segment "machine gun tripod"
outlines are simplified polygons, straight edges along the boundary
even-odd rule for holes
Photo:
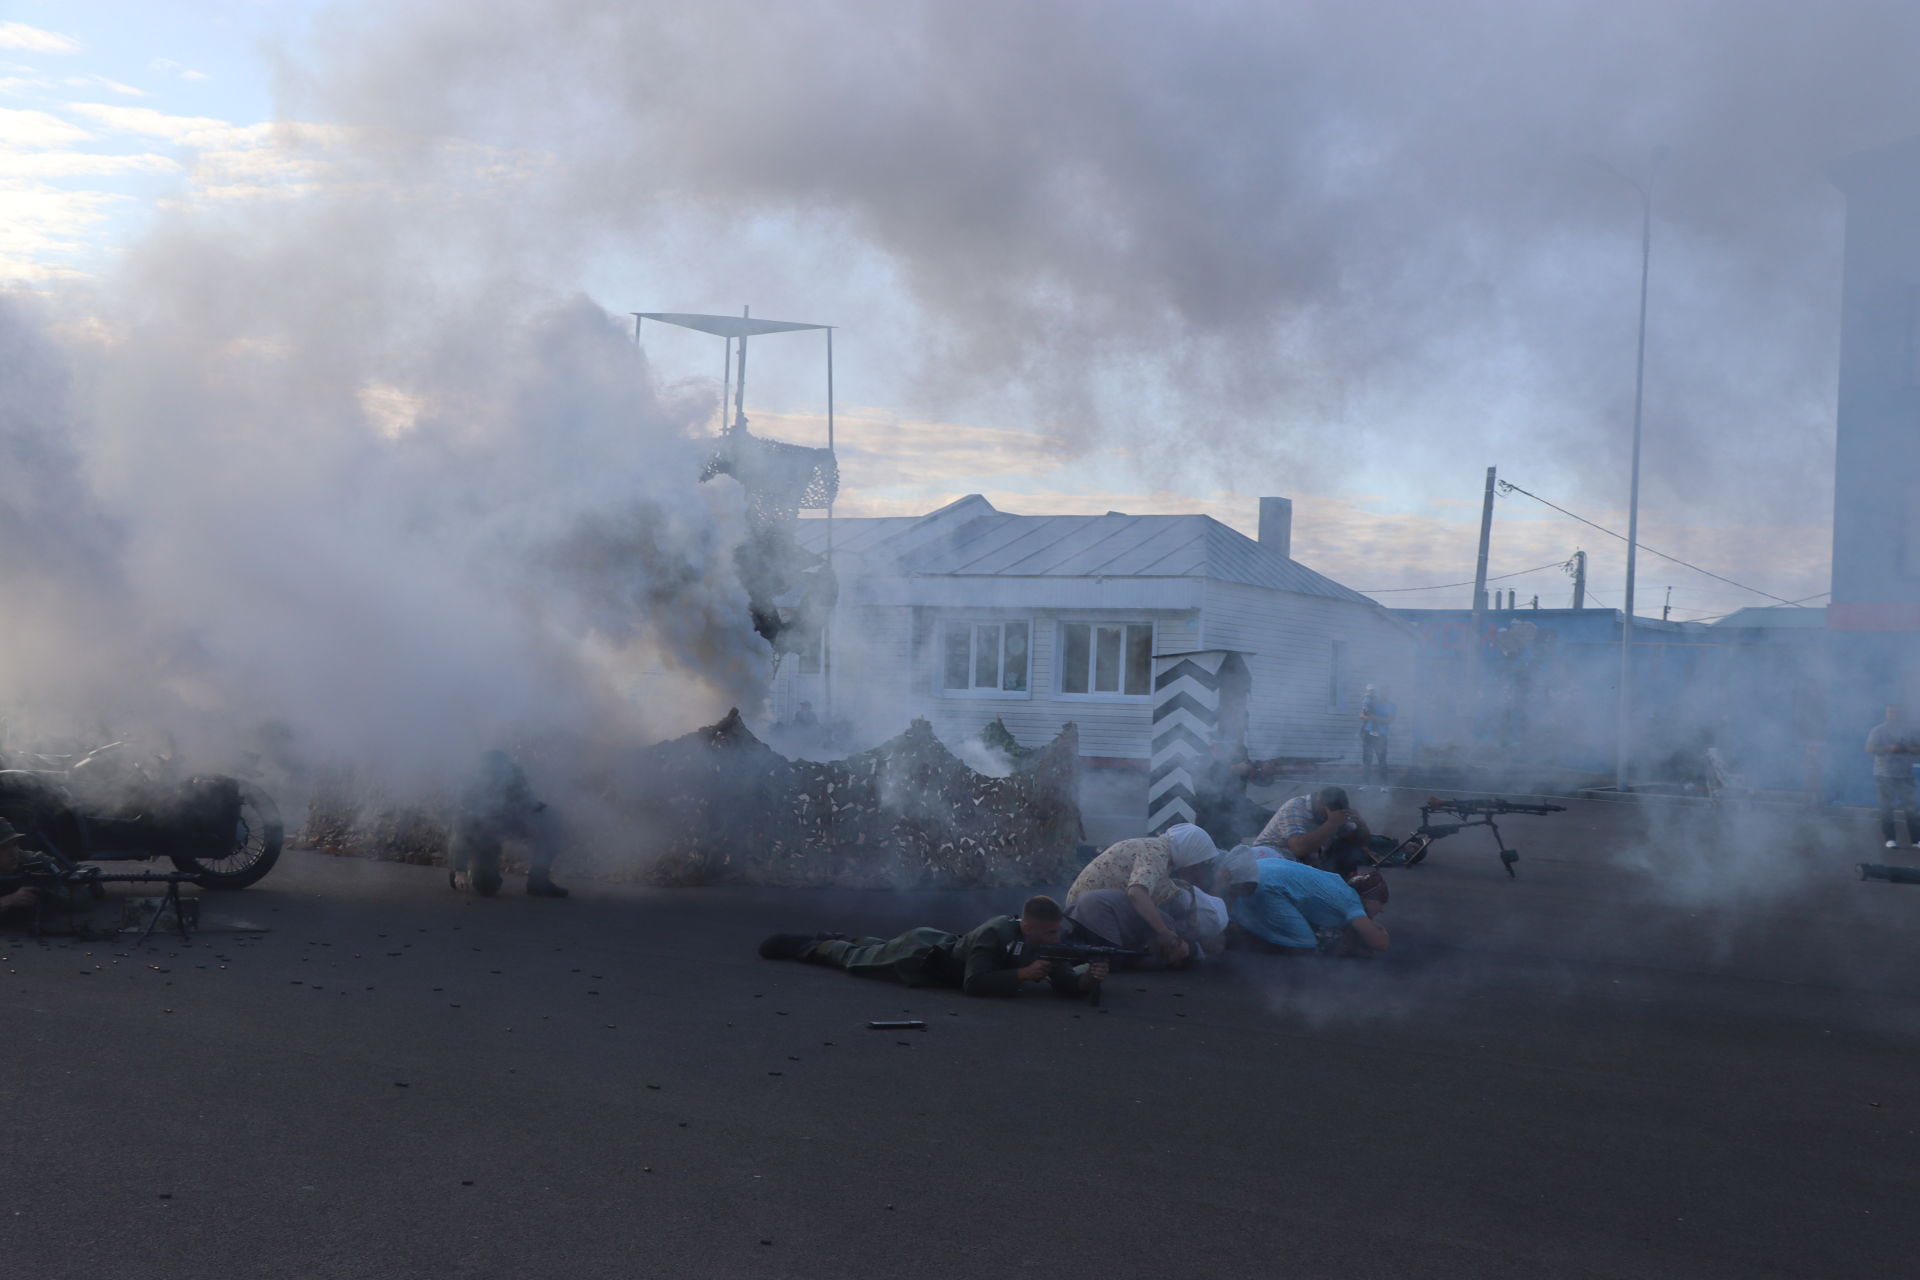
[[[1499,817],[1516,814],[1541,816],[1565,810],[1565,806],[1547,803],[1528,803],[1495,797],[1448,799],[1431,796],[1421,805],[1421,823],[1417,829],[1398,842],[1389,837],[1376,837],[1368,854],[1374,866],[1415,866],[1424,859],[1434,841],[1475,826],[1486,826],[1494,836],[1501,861],[1510,878],[1517,878],[1515,867],[1520,852],[1506,844],[1495,820]],[[1434,814],[1446,814],[1461,820],[1456,822],[1434,822]]]

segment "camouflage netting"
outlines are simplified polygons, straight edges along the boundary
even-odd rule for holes
[[[700,478],[703,482],[718,475],[731,475],[747,489],[750,520],[757,529],[792,521],[800,510],[819,510],[829,508],[837,495],[839,480],[836,457],[831,450],[797,445],[754,436],[742,426],[729,433],[704,467]]]
[[[1037,884],[1068,880],[1078,868],[1077,729],[1070,723],[1051,744],[1030,754],[1007,778],[977,774],[943,746],[925,721],[915,720],[905,733],[869,751],[836,762],[791,761],[755,738],[735,711],[716,724],[638,753],[620,788],[601,788],[637,835],[633,850],[566,850],[559,870],[670,885],[728,883],[804,887],[951,887]],[[368,794],[355,801],[344,779],[315,798],[305,834],[309,843],[334,852],[435,864],[445,860],[446,813],[393,807]]]
[[[294,843],[331,853],[424,865],[444,865],[449,837],[451,797],[422,804],[398,804],[381,789],[345,769],[332,771],[318,779],[303,828]]]

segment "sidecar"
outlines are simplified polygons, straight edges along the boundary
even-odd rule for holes
[[[239,889],[259,881],[278,860],[284,841],[283,822],[269,795],[249,782],[223,775],[200,775],[178,780],[84,768],[87,759],[70,769],[0,770],[0,812],[40,848],[69,864],[165,858],[209,889]]]

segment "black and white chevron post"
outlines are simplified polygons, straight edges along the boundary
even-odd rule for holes
[[[1207,767],[1220,718],[1223,667],[1234,654],[1226,649],[1155,656],[1148,807],[1148,831],[1155,834],[1174,824],[1196,820],[1196,794]]]

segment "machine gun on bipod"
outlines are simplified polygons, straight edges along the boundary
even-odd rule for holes
[[[1565,811],[1565,805],[1516,801],[1497,797],[1444,799],[1430,795],[1420,808],[1421,823],[1411,834],[1397,842],[1390,837],[1375,837],[1369,856],[1374,866],[1415,866],[1425,859],[1434,841],[1476,826],[1486,826],[1494,836],[1501,861],[1510,878],[1517,878],[1515,864],[1519,858],[1519,851],[1507,845],[1496,822],[1497,818],[1515,814],[1538,816]],[[1460,819],[1455,822],[1435,822],[1434,814],[1448,815]]]
[[[199,922],[199,899],[180,895],[180,884],[198,882],[201,876],[195,872],[107,872],[96,866],[71,863],[53,854],[41,852],[23,852],[16,870],[0,877],[0,887],[30,889],[35,895],[31,930],[35,937],[47,935],[49,917],[59,912],[71,918],[86,907],[105,898],[107,883],[161,883],[167,886],[138,940],[147,941],[162,918],[171,914],[174,929],[183,941],[189,941]],[[69,930],[76,936],[94,936],[94,932],[74,923]],[[121,931],[117,929],[99,936]]]

